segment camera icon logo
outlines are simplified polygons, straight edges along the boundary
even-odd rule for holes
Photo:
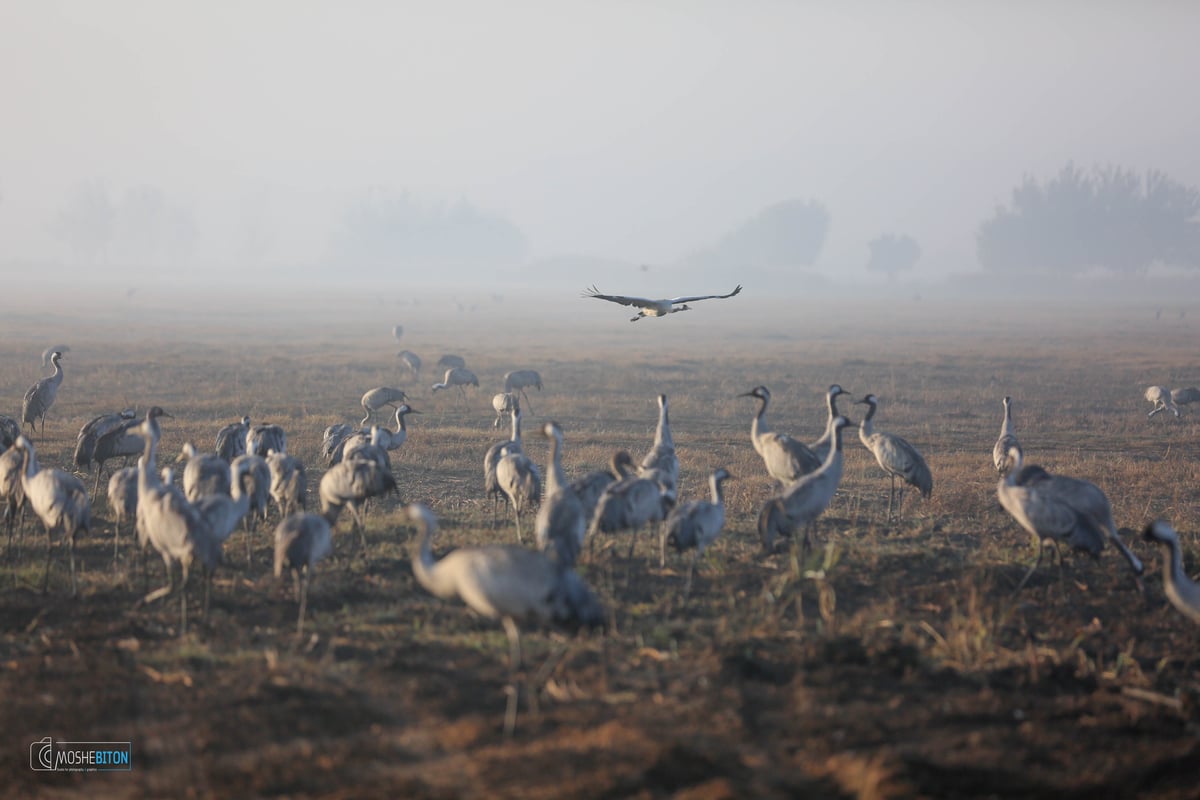
[[[52,737],[48,736],[39,741],[35,741],[30,744],[30,766],[33,771],[55,771],[54,756],[54,751]]]

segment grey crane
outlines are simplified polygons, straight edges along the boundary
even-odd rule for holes
[[[586,537],[594,542],[599,534],[611,534],[626,530],[632,531],[628,556],[632,559],[638,530],[652,523],[664,520],[675,502],[667,498],[660,483],[650,478],[632,475],[608,485],[597,502]],[[614,457],[618,469],[625,471],[633,466],[633,461],[627,452],[621,451]]]
[[[451,354],[443,354],[436,363],[437,366],[447,368],[466,368],[465,359],[459,355]]]
[[[510,414],[518,401],[518,396],[510,391],[495,394],[492,399],[492,406],[496,414],[493,427],[498,428],[501,420],[505,415]]]
[[[409,350],[403,350],[396,354],[401,364],[401,365],[409,371],[412,375],[414,380],[420,380],[421,359],[417,354]]]
[[[639,475],[655,482],[659,485],[669,510],[674,504],[677,496],[679,475],[679,463],[670,429],[668,401],[666,394],[658,394],[657,399],[659,412],[654,441],[650,450],[643,458],[639,467]]]
[[[1044,485],[1082,514],[1086,515],[1097,524],[1129,564],[1139,592],[1144,591],[1140,578],[1144,571],[1144,565],[1123,541],[1121,533],[1129,529],[1117,529],[1110,501],[1102,490],[1094,484],[1082,479],[1050,473],[1038,465],[1019,466],[1015,467],[1014,483],[1020,486]]]
[[[205,579],[203,615],[207,616],[212,576],[221,559],[221,547],[205,519],[176,486],[161,481],[156,471],[156,456],[161,430],[158,419],[169,415],[160,407],[154,406],[149,409],[139,432],[145,441],[144,453],[138,460],[138,484],[137,527],[139,546],[151,546],[163,558],[168,580],[168,585],[146,595],[139,603],[149,603],[169,595],[178,588],[181,608],[181,635],[187,632],[187,601],[186,592],[190,569],[194,561],[200,563]],[[181,581],[177,588],[173,570],[176,563],[180,567]]]
[[[318,486],[318,494],[321,506],[321,512],[331,527],[335,525],[342,508],[348,508],[352,516],[352,527],[358,530],[362,547],[366,549],[365,524],[365,504],[368,499],[397,489],[396,481],[390,470],[384,469],[374,460],[347,459],[328,469],[322,476]]]
[[[1156,520],[1147,525],[1143,533],[1145,540],[1160,543],[1165,554],[1163,562],[1164,590],[1168,599],[1175,608],[1194,622],[1200,623],[1200,585],[1189,578],[1183,569],[1181,548],[1175,530],[1164,520]]]
[[[464,367],[453,367],[446,370],[443,381],[432,385],[431,391],[435,393],[440,390],[455,387],[459,390],[462,399],[465,403],[466,397],[465,386],[479,386],[479,381],[475,374]]]
[[[1013,591],[1018,593],[1040,564],[1044,554],[1045,541],[1051,541],[1056,547],[1060,541],[1097,558],[1103,549],[1105,534],[1098,520],[1074,506],[1051,480],[1031,480],[1025,485],[1018,483],[1022,467],[1022,455],[1019,448],[1011,447],[1006,454],[1014,466],[998,484],[997,495],[1002,506],[1021,526],[1033,536],[1037,547],[1037,558]]]
[[[581,627],[604,627],[606,612],[594,594],[573,569],[555,562],[544,553],[513,545],[492,545],[455,549],[438,560],[434,558],[431,546],[438,524],[433,513],[424,505],[412,504],[406,508],[407,517],[422,530],[418,551],[412,555],[412,570],[417,580],[431,595],[444,600],[459,599],[477,614],[487,618],[500,620],[510,643],[509,668],[514,677],[521,664],[520,622],[577,629]],[[516,692],[510,693],[504,728],[510,734],[515,726]]]
[[[407,401],[407,394],[402,390],[394,387],[382,386],[368,390],[361,398],[361,405],[366,413],[364,417],[360,422],[360,426],[365,426],[375,412],[384,407],[395,407],[399,403]]]
[[[1146,415],[1151,418],[1157,414],[1168,410],[1172,412],[1176,418],[1180,416],[1179,411],[1171,396],[1171,392],[1165,386],[1149,386],[1145,391],[1144,396],[1146,400],[1154,404],[1153,410]]]
[[[894,434],[874,431],[872,421],[878,406],[878,398],[873,394],[869,394],[856,404],[867,404],[869,409],[859,426],[860,440],[875,457],[880,467],[890,475],[891,489],[887,514],[890,521],[896,490],[896,480],[898,476],[902,480],[898,500],[896,504],[898,521],[902,516],[902,508],[905,483],[916,487],[925,499],[931,496],[933,484],[932,475],[921,453],[904,439]]]
[[[571,482],[572,488],[579,500],[586,520],[591,520],[600,497],[608,486],[616,481],[627,477],[626,473],[622,471],[625,465],[619,462],[615,451],[608,468],[593,471]]]
[[[584,291],[582,296],[600,299],[624,305],[639,308],[638,314],[629,321],[635,322],[644,317],[661,317],[674,313],[692,309],[687,303],[710,299],[724,299],[738,295],[743,287],[739,284],[732,292],[722,295],[686,296],[667,299],[653,299],[629,296],[609,295],[600,293],[598,289],[594,286]]]
[[[43,581],[43,593],[48,588],[52,551],[56,534],[67,539],[72,591],[72,596],[76,595],[78,590],[75,567],[75,555],[76,539],[79,533],[91,530],[91,504],[86,488],[77,477],[57,468],[38,468],[32,457],[33,445],[25,436],[19,436],[13,448],[23,453],[21,478],[24,494],[29,506],[41,521],[47,534],[47,549],[45,571]]]
[[[752,422],[751,437],[753,446],[763,460],[769,475],[782,484],[787,484],[820,467],[821,459],[806,445],[788,435],[772,431],[766,421],[766,414],[771,395],[767,387],[760,385],[738,396],[758,398],[760,406]]]
[[[22,477],[25,471],[24,453],[13,446],[0,454],[0,496],[4,501],[4,518],[8,536],[8,547],[11,552],[15,532],[24,527],[24,518],[27,505],[25,497]],[[30,452],[29,457],[33,468],[36,472],[40,467],[37,462],[36,453]]]
[[[29,425],[31,436],[35,423],[40,420],[40,432],[44,434],[44,428],[45,416],[55,402],[58,390],[63,380],[63,370],[61,365],[62,351],[52,351],[50,360],[55,372],[50,376],[40,379],[27,390],[24,396],[22,410],[22,423]]]
[[[832,446],[833,430],[831,423],[839,414],[836,404],[836,398],[847,393],[839,384],[833,384],[827,389],[826,396],[827,416],[825,429],[820,438],[807,447],[823,462],[827,457]]]
[[[0,414],[0,452],[6,451],[14,445],[17,438],[21,432],[21,425],[14,419],[6,415]]]
[[[1194,387],[1172,389],[1170,394],[1171,400],[1176,406],[1188,405],[1194,403],[1200,402],[1200,388]]]
[[[197,502],[202,496],[214,494],[230,495],[231,491],[231,478],[230,465],[213,453],[199,453],[191,442],[184,442],[179,460],[186,461],[182,477],[183,489],[186,499],[191,503]]]
[[[141,424],[134,410],[128,409],[120,412],[97,416],[84,425],[79,431],[73,456],[73,465],[88,471],[94,462],[98,462],[93,496],[97,496],[104,462],[113,457],[135,455],[142,450],[142,438],[129,431]]]
[[[682,552],[689,549],[693,551],[688,567],[684,596],[689,596],[695,564],[706,548],[716,540],[725,524],[725,508],[723,494],[723,482],[733,477],[723,468],[719,468],[710,475],[709,483],[711,500],[693,500],[673,509],[668,517],[660,535],[660,568],[665,566],[667,544]]]
[[[257,457],[243,455],[231,466],[231,495],[207,495],[199,499],[194,505],[206,523],[214,540],[223,547],[239,523],[243,521],[251,510],[255,497],[256,477],[253,462],[242,460]],[[250,537],[247,535],[247,564],[251,563]],[[164,476],[164,483],[171,484],[170,477]]]
[[[377,426],[372,426],[368,435],[357,433],[347,439],[343,449],[342,460],[370,460],[375,462],[383,469],[391,472],[392,466],[388,450],[384,447],[385,431]]]
[[[353,426],[345,423],[340,423],[326,427],[323,433],[321,449],[322,460],[328,466],[338,463],[341,459],[345,441],[348,437],[354,434],[355,430]]]
[[[264,423],[251,426],[246,436],[246,444],[245,453],[265,458],[269,451],[282,452],[287,452],[287,436],[283,428],[276,424]]]
[[[223,426],[216,435],[214,446],[214,452],[227,463],[231,464],[234,459],[246,453],[246,441],[251,425],[251,418],[247,415],[242,417],[240,421]]]
[[[495,472],[496,484],[507,499],[514,513],[518,542],[523,542],[521,523],[521,517],[540,502],[542,494],[542,476],[536,464],[522,451],[510,451],[497,461]]]
[[[505,374],[504,379],[504,387],[505,393],[519,393],[526,403],[532,414],[533,410],[525,389],[532,387],[540,391],[544,388],[540,374],[536,370],[525,369],[512,371]]]
[[[1002,476],[1007,475],[1012,468],[1012,464],[1007,455],[1008,451],[1015,446],[1020,451],[1020,444],[1014,432],[1012,416],[1012,400],[1011,396],[1004,396],[1003,401],[1004,414],[1000,434],[993,448],[993,462],[996,470]]]
[[[121,526],[126,523],[135,524],[136,518],[138,491],[138,475],[136,467],[125,467],[112,472],[107,487],[108,505],[114,519],[114,562],[118,558]]]
[[[295,513],[282,519],[274,531],[275,550],[274,561],[274,576],[281,579],[285,566],[292,572],[296,599],[299,605],[297,635],[302,635],[309,584],[317,562],[331,554],[333,549],[330,525],[324,517],[311,513]]]
[[[63,354],[70,352],[70,348],[68,345],[53,345],[45,349],[42,354],[41,366],[45,367],[50,365],[52,356],[56,352]]]
[[[485,453],[484,464],[484,482],[485,496],[490,497],[492,501],[493,520],[495,524],[498,498],[504,498],[507,505],[508,496],[501,487],[496,474],[496,469],[501,459],[506,456],[523,452],[523,444],[521,440],[521,430],[522,414],[518,403],[514,403],[509,412],[512,420],[512,431],[510,439],[493,444]]]
[[[395,325],[392,329],[392,334],[395,340],[400,341],[403,335],[404,329],[402,325]]]
[[[296,457],[288,454],[271,451],[266,458],[271,478],[270,493],[277,506],[281,519],[287,518],[298,511],[303,511],[306,507],[307,479],[306,470],[302,462]]]
[[[550,440],[550,463],[547,470],[545,497],[539,509],[535,522],[535,539],[539,548],[548,553],[562,566],[574,566],[582,548],[589,520],[573,487],[566,479],[561,459],[564,432],[557,421],[549,421],[542,426],[542,435]]]
[[[270,468],[265,458],[248,453],[236,458],[230,467],[232,482],[236,482],[240,479],[243,483],[242,491],[248,498],[248,511],[242,515],[247,532],[256,530],[258,522],[265,522],[268,514],[272,479]],[[231,491],[232,496],[236,499],[238,493]],[[248,557],[250,536],[247,540]]]
[[[817,519],[829,506],[840,484],[844,470],[843,429],[851,424],[847,418],[839,415],[828,423],[831,433],[831,447],[825,460],[818,469],[785,486],[779,495],[768,500],[760,511],[757,525],[764,552],[774,552],[777,536],[790,537],[803,528],[800,563],[805,562],[812,544],[811,537]]]

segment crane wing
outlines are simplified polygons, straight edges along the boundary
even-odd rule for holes
[[[690,296],[674,298],[667,301],[673,304],[677,304],[690,302],[694,302],[707,299],[725,299],[739,294],[743,287],[739,284],[733,291],[727,294],[721,295]]]
[[[594,286],[581,293],[585,297],[592,297],[629,306],[642,307],[648,307],[653,305],[656,301],[650,299],[638,297],[609,295],[600,293],[597,288]]]

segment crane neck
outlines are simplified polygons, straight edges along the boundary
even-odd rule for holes
[[[412,567],[414,575],[419,583],[433,595],[442,599],[452,598],[456,593],[451,577],[440,568],[432,553],[432,541],[436,526],[427,514],[422,517],[421,525],[423,529],[418,552],[412,559]]]
[[[859,424],[859,435],[861,440],[866,444],[874,432],[873,429],[873,419],[878,406],[874,403],[868,403],[869,409],[867,413]]]
[[[664,399],[660,406],[660,413],[656,429],[655,440],[655,445],[665,445],[673,447],[673,441],[669,427],[668,406]]]
[[[519,408],[514,408],[512,412],[512,435],[511,440],[519,444],[521,441],[521,419],[522,415]]]
[[[1004,415],[1002,424],[1001,435],[1005,436],[1014,435],[1013,423],[1011,413],[1011,408],[1010,404],[1006,402],[1004,405]]]
[[[752,436],[756,441],[763,435],[771,432],[766,420],[765,415],[767,411],[769,401],[769,397],[764,395],[756,397],[760,404],[758,411],[752,421]]]
[[[565,473],[561,463],[562,434],[556,430],[551,440],[551,464],[545,493],[547,498],[560,488],[567,484]]]
[[[713,504],[718,505],[723,505],[723,483],[725,479],[714,473],[710,478],[710,490]]]

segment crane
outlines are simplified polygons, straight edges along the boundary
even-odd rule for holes
[[[1163,562],[1164,589],[1168,599],[1174,607],[1194,622],[1200,623],[1200,585],[1190,579],[1184,571],[1182,563],[1182,554],[1176,531],[1164,520],[1156,520],[1146,525],[1143,534],[1147,541],[1160,543],[1165,554]]]
[[[595,286],[584,291],[582,296],[594,298],[638,308],[638,313],[629,321],[634,322],[645,317],[660,317],[692,309],[686,304],[708,299],[723,299],[732,297],[740,293],[742,287],[740,283],[731,293],[720,295],[684,296],[667,299],[652,299],[639,297],[601,294]]]
[[[866,404],[870,408],[859,427],[859,436],[865,447],[874,455],[879,466],[888,473],[891,481],[891,491],[889,496],[888,519],[891,519],[892,508],[896,493],[896,477],[901,478],[899,498],[897,504],[897,520],[901,518],[905,482],[917,488],[924,498],[930,497],[932,492],[932,475],[921,453],[904,439],[894,434],[874,431],[872,421],[878,407],[878,398],[873,394],[869,394],[856,404]]]
[[[50,376],[40,379],[25,392],[22,409],[22,424],[28,424],[32,435],[35,422],[40,421],[40,432],[44,435],[44,428],[45,416],[55,402],[58,390],[63,380],[63,370],[61,365],[62,351],[55,350],[50,356],[50,360],[55,372]]]
[[[828,508],[840,484],[844,469],[843,429],[851,424],[847,418],[839,415],[829,422],[831,445],[829,452],[821,467],[789,484],[775,497],[767,501],[759,513],[758,529],[764,550],[768,554],[774,551],[776,536],[792,536],[796,530],[804,529],[800,562],[804,563],[811,545],[811,533],[817,519]]]
[[[91,527],[91,503],[85,487],[77,477],[57,468],[39,468],[32,459],[33,445],[26,437],[20,436],[12,449],[22,452],[22,467],[21,480],[26,500],[43,525],[47,535],[47,549],[45,571],[43,581],[43,593],[48,589],[52,550],[56,533],[67,539],[73,597],[78,591],[75,564],[76,538],[81,531],[88,532]]]
[[[767,387],[760,385],[738,396],[757,398],[760,402],[759,409],[752,422],[751,437],[754,448],[763,460],[769,475],[781,484],[787,484],[819,468],[822,462],[815,452],[806,445],[788,435],[772,431],[764,418],[772,395]]]
[[[275,547],[274,564],[274,574],[277,579],[281,577],[285,566],[292,572],[296,599],[299,605],[297,635],[302,635],[309,583],[317,562],[331,554],[333,549],[330,525],[324,517],[311,513],[297,513],[284,517],[276,528],[274,534]]]
[[[540,549],[551,554],[558,563],[564,566],[574,566],[582,547],[588,523],[581,503],[572,486],[566,479],[561,460],[563,433],[561,426],[555,420],[543,424],[542,435],[550,440],[550,463],[547,471],[546,496],[539,509],[535,524],[535,538]]]
[[[1015,447],[1020,451],[1020,445],[1014,432],[1011,410],[1012,400],[1011,396],[1004,396],[1003,401],[1004,414],[1000,434],[993,448],[993,463],[998,473],[1002,476],[1007,475],[1012,468],[1012,464],[1007,455],[1010,448]]]
[[[665,567],[667,544],[675,547],[677,551],[692,550],[692,556],[689,562],[684,593],[685,598],[689,596],[695,563],[707,547],[715,541],[725,524],[725,509],[722,484],[732,477],[726,469],[719,468],[711,474],[709,481],[711,500],[694,500],[673,509],[667,519],[660,536],[660,568]]]

